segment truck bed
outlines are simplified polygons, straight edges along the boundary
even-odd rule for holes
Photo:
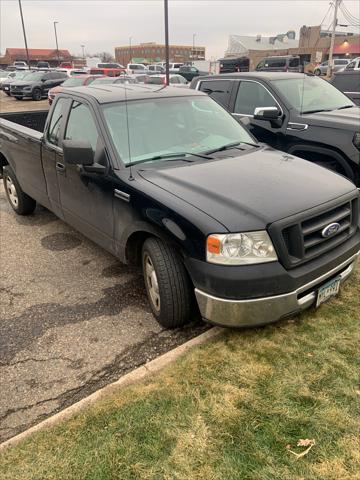
[[[0,119],[6,120],[42,133],[44,129],[48,113],[48,110],[40,110],[38,111],[32,111],[18,112],[4,113],[0,114]]]

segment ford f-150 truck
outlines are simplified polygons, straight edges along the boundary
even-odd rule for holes
[[[7,198],[15,212],[21,215],[33,213],[37,201],[124,262],[142,266],[149,301],[156,319],[166,327],[179,327],[199,312],[206,321],[227,326],[250,326],[268,323],[320,304],[339,291],[341,283],[349,277],[359,256],[360,242],[359,219],[359,193],[354,184],[344,177],[307,161],[259,144],[225,109],[202,92],[168,87],[129,85],[89,85],[65,90],[57,96],[48,114],[44,112],[3,114],[0,120],[0,158]]]

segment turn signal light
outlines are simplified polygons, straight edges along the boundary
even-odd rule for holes
[[[211,236],[210,235],[207,239],[207,250],[209,253],[220,254],[221,250],[221,242],[218,238]]]

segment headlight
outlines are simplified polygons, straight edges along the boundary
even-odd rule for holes
[[[360,150],[360,132],[358,132],[354,134],[353,140],[353,144],[354,144],[356,148]]]
[[[277,260],[277,256],[270,238],[266,231],[257,231],[255,232],[225,234],[216,234],[210,235],[207,239],[207,262],[226,265],[240,265],[271,262]]]

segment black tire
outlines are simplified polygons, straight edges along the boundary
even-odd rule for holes
[[[314,70],[314,75],[319,76],[321,76],[321,70],[317,69]]]
[[[3,181],[6,194],[9,204],[18,215],[28,215],[34,212],[36,205],[36,201],[26,194],[22,190],[11,167],[8,165],[4,167],[3,174]]]
[[[142,251],[142,263],[145,285],[150,305],[153,313],[157,321],[163,326],[167,328],[174,328],[183,326],[190,321],[192,308],[193,296],[192,288],[190,280],[183,264],[177,252],[170,246],[156,237],[150,237],[144,243]],[[151,282],[148,273],[148,262],[150,258],[155,274],[155,279],[158,289],[159,303],[156,302],[152,296],[151,289]]]
[[[33,92],[32,93],[32,99],[35,101],[40,101],[42,98],[42,94],[41,89],[37,88],[34,88]]]

